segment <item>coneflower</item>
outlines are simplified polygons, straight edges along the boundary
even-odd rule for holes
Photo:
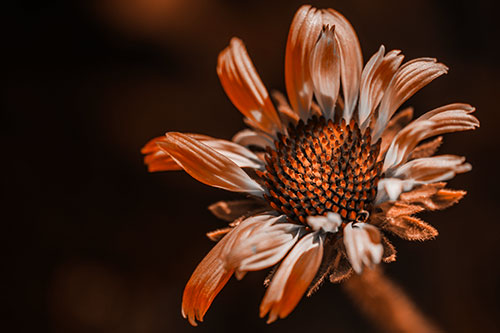
[[[209,207],[215,215],[230,222],[228,227],[207,234],[218,242],[196,268],[184,291],[182,313],[192,325],[202,320],[211,303],[233,274],[240,280],[247,272],[274,267],[260,309],[260,315],[272,322],[289,314],[307,291],[313,293],[326,278],[337,283],[378,263],[395,261],[395,250],[383,232],[411,240],[433,239],[438,233],[433,227],[414,216],[419,212],[446,208],[459,201],[466,192],[445,189],[445,181],[472,168],[463,157],[452,155],[434,155],[442,141],[441,134],[473,129],[480,125],[470,105],[458,103],[437,108],[412,121],[413,110],[409,108],[395,113],[403,103],[421,88],[447,71],[447,67],[431,58],[420,58],[403,63],[403,56],[399,50],[386,52],[383,45],[363,67],[361,50],[355,31],[342,15],[331,9],[321,10],[304,5],[296,13],[291,26],[286,47],[285,78],[288,101],[282,94],[275,94],[275,105],[260,79],[241,41],[235,37],[219,56],[217,70],[223,88],[250,128],[239,132],[229,141],[196,134],[168,133],[149,142],[142,151],[150,171],[184,170],[202,183],[227,190],[246,193],[244,200],[216,203]]]

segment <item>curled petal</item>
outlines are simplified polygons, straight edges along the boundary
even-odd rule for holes
[[[328,24],[335,27],[335,36],[339,46],[341,65],[341,77],[344,100],[343,118],[349,122],[355,109],[359,91],[359,86],[362,70],[363,62],[361,48],[355,31],[347,19],[335,10],[331,9],[323,10],[323,24]]]
[[[413,179],[422,183],[432,183],[452,179],[456,174],[470,171],[472,167],[469,163],[465,163],[465,157],[462,157],[454,155],[441,155],[432,157],[420,158],[410,161],[395,169],[389,176],[390,176],[402,179]]]
[[[323,244],[322,236],[314,232],[306,235],[296,244],[280,265],[273,277],[260,306],[260,316],[263,317],[269,313],[268,324],[279,318],[284,318],[293,310],[300,300],[316,274],[322,259],[323,253]]]
[[[243,146],[254,146],[265,149],[268,146],[273,146],[273,142],[271,138],[261,133],[249,129],[245,129],[240,131],[233,136],[232,141],[237,144]]]
[[[355,272],[359,274],[363,271],[364,266],[372,268],[374,265],[380,263],[384,250],[381,241],[381,236],[379,230],[375,227],[366,223],[356,223],[350,222],[344,229],[344,243],[347,253],[348,258]]]
[[[334,27],[323,26],[323,29],[315,46],[312,51],[310,66],[310,70],[314,89],[314,94],[323,114],[326,119],[333,119],[333,113],[340,86],[340,62],[339,51],[335,36]]]
[[[244,192],[259,196],[263,195],[264,189],[256,182],[249,177],[244,171],[228,158],[201,142],[181,133],[170,132],[166,134],[165,140],[158,143],[161,149],[170,155],[175,162],[194,178],[205,184],[231,191]]]
[[[397,252],[393,244],[384,236],[382,236],[382,242],[384,249],[383,255],[382,258],[383,262],[388,263],[396,261],[396,256]]]
[[[242,41],[237,38],[232,38],[229,46],[221,52],[218,59],[217,72],[226,93],[232,102],[239,110],[244,115],[248,118],[253,126],[269,134],[274,134],[281,129],[282,125],[279,117],[272,103],[268,93],[257,73],[249,57]]]
[[[401,66],[394,76],[386,90],[381,102],[377,119],[374,128],[374,142],[378,139],[384,130],[387,123],[397,109],[416,92],[436,78],[446,73],[449,69],[443,64],[437,63],[436,59],[428,58],[419,58],[408,62]]]
[[[377,53],[373,55],[366,65],[362,73],[360,88],[359,113],[359,123],[367,126],[365,122],[374,111],[380,102],[386,89],[400,65],[404,57],[399,50],[390,51],[387,55],[384,56],[385,50],[384,46],[382,45]]]
[[[334,233],[338,231],[338,227],[342,224],[342,217],[338,214],[333,212],[329,212],[326,216],[311,216],[307,217],[307,224],[315,231],[324,230],[322,231],[326,232]]]
[[[309,63],[312,50],[316,42],[322,28],[321,11],[308,5],[304,5],[299,9],[295,15],[291,25],[286,46],[285,63],[285,78],[286,88],[292,108],[302,120],[306,121],[309,116],[309,112],[312,98],[313,90]]]
[[[295,244],[304,231],[304,227],[299,225],[283,222],[277,222],[281,218],[277,217],[271,225],[267,223],[259,226],[254,229],[251,235],[236,244],[226,258],[226,265],[240,272],[254,271],[264,269],[273,266],[281,260]]]
[[[471,114],[475,109],[469,105],[456,103],[435,109],[425,114],[412,122],[399,132],[393,140],[387,152],[384,162],[383,171],[387,170],[405,162],[416,146],[419,142],[430,137],[450,132],[469,130],[479,127],[479,121]]]

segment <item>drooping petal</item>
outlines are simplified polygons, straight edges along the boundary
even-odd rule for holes
[[[263,317],[269,313],[268,324],[279,318],[284,318],[293,310],[300,300],[314,277],[320,265],[323,253],[322,236],[316,233],[309,233],[298,242],[282,262],[273,277],[260,306],[260,316]]]
[[[237,38],[232,38],[228,47],[220,53],[218,60],[217,72],[224,90],[232,102],[239,110],[244,115],[249,119],[252,125],[266,133],[274,135],[276,132],[281,130],[282,126],[280,119],[271,101],[269,94],[257,73],[249,57],[243,42]]]
[[[181,133],[170,132],[166,134],[165,141],[158,142],[159,147],[170,155],[175,162],[194,178],[205,184],[231,191],[240,192],[246,192],[258,196],[262,196],[264,192],[263,187],[250,178],[244,171],[228,158],[208,146],[195,139]]]
[[[285,63],[285,82],[287,92],[292,108],[302,120],[306,121],[309,116],[310,104],[312,99],[313,89],[309,65],[310,61],[311,52],[316,42],[322,28],[322,24],[321,11],[308,5],[304,5],[299,9],[295,15],[291,25],[286,46]]]
[[[229,231],[214,247],[200,263],[197,267],[186,285],[183,296],[182,305],[182,314],[193,326],[197,325],[196,321],[202,321],[206,312],[216,296],[227,282],[234,272],[234,270],[228,267],[223,259],[224,259],[231,250],[241,239],[245,239],[257,226],[267,223],[271,220],[277,217],[263,214],[251,217],[244,220],[237,226]]]
[[[377,119],[374,128],[374,142],[378,139],[384,130],[387,123],[397,109],[416,92],[436,78],[446,73],[448,69],[444,64],[437,63],[436,59],[428,58],[419,58],[408,62],[401,66],[395,74],[385,92],[380,105]]]
[[[469,105],[456,103],[441,107],[427,113],[412,122],[397,134],[387,152],[384,162],[383,171],[387,170],[405,162],[413,150],[419,142],[433,136],[451,132],[475,129],[479,126],[479,121],[471,114],[475,109]]]
[[[347,19],[343,15],[332,9],[327,9],[322,11],[323,24],[333,26],[335,26],[335,34],[339,47],[341,63],[341,77],[344,102],[343,118],[349,123],[355,109],[358,97],[363,62],[361,48],[355,31]]]
[[[224,201],[220,201],[210,205],[208,208],[212,214],[221,219],[227,221],[231,222],[242,216],[254,215],[258,212],[261,212],[269,208],[268,204],[264,201],[252,199],[241,199],[243,200]]]
[[[381,236],[379,230],[375,227],[366,223],[356,223],[350,222],[344,229],[344,243],[347,253],[348,258],[355,272],[359,274],[363,271],[364,266],[372,268],[376,264],[380,263],[384,251],[381,242]]]
[[[390,51],[387,55],[384,56],[385,50],[384,46],[382,45],[377,53],[373,55],[364,68],[361,76],[360,95],[358,113],[359,124],[363,124],[363,130],[367,123],[364,123],[374,111],[380,102],[386,89],[400,65],[404,57],[399,50]]]
[[[312,51],[310,66],[310,71],[314,89],[314,94],[323,114],[326,119],[333,119],[333,113],[340,86],[340,63],[339,48],[335,36],[335,27],[323,26],[320,36]]]
[[[253,230],[251,235],[237,243],[225,259],[227,265],[239,272],[243,272],[261,270],[273,266],[281,260],[295,244],[304,232],[304,226],[280,221],[281,217],[277,217],[272,225],[267,223],[257,227]]]
[[[456,174],[470,171],[472,167],[469,163],[465,163],[465,157],[462,157],[454,155],[442,155],[438,156],[414,159],[402,165],[389,174],[390,176],[402,179],[413,179],[422,183],[432,183],[452,179]]]

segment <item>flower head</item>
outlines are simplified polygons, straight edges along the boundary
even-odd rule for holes
[[[268,287],[260,307],[261,317],[268,315],[268,322],[285,317],[292,311],[306,292],[313,293],[327,277],[333,282],[339,282],[376,264],[395,260],[396,252],[384,232],[410,240],[424,240],[436,237],[438,231],[413,215],[426,210],[443,209],[459,201],[466,192],[445,189],[445,181],[472,168],[463,157],[452,155],[434,155],[442,141],[441,134],[474,129],[480,125],[470,105],[457,103],[435,109],[412,121],[413,111],[409,108],[396,112],[401,105],[421,88],[449,70],[432,58],[419,58],[402,64],[403,56],[399,50],[386,52],[383,45],[363,67],[361,50],[355,31],[342,15],[331,9],[319,10],[310,6],[302,6],[294,17],[286,46],[285,77],[288,100],[280,93],[275,94],[275,105],[257,73],[242,42],[235,37],[219,56],[217,70],[223,88],[250,128],[237,133],[231,142],[197,134],[168,133],[149,142],[142,151],[150,171],[184,170],[202,183],[231,191],[247,193],[245,200],[215,203],[208,208],[217,216],[230,222],[228,227],[207,234],[218,242],[195,270],[184,290],[182,313],[193,325],[202,320],[211,303],[233,274],[240,280],[247,272],[276,267],[266,283]]]

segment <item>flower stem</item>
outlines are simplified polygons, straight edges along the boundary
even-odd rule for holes
[[[430,332],[437,332],[441,331],[430,321],[425,317],[405,294],[400,287],[386,277],[380,269],[366,270],[360,275],[355,274],[349,279],[343,283],[344,289],[359,306],[366,316],[370,318],[379,329],[384,332],[417,332],[421,333]]]

